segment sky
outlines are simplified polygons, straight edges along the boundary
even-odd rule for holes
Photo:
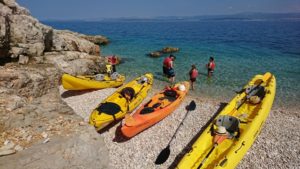
[[[116,18],[127,17],[133,17],[148,18],[160,16],[188,16],[209,15],[232,14],[246,12],[255,12],[278,13],[300,12],[300,0],[16,0],[20,5],[29,9],[32,15],[42,20],[50,19],[63,20],[86,19]]]

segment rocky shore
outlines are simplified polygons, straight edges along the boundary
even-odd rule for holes
[[[108,39],[100,35],[94,36],[85,35],[65,30],[56,30],[39,22],[39,21],[31,16],[28,10],[20,6],[13,0],[0,0],[0,168],[95,168],[95,166],[102,168],[107,168],[108,160],[107,156],[108,152],[105,146],[103,138],[97,134],[93,128],[84,123],[83,119],[79,116],[62,100],[58,89],[60,78],[62,73],[67,73],[75,75],[80,74],[89,74],[101,71],[101,66],[104,62],[104,58],[100,57],[100,44],[108,43]]]

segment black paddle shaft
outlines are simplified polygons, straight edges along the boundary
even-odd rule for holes
[[[184,117],[183,119],[177,128],[171,139],[168,144],[168,147],[170,145],[174,138],[175,138],[178,131],[181,126],[181,124],[182,126],[185,119],[186,118],[189,111],[195,110],[196,106],[195,102],[193,101],[195,100],[191,101],[191,102],[187,107],[187,112]]]
[[[205,158],[197,168],[198,169],[200,169],[204,163],[213,151],[216,147],[218,145],[216,144],[215,143],[213,147],[205,157]]]
[[[187,114],[186,112],[185,116],[176,130],[174,134],[168,144],[167,147],[162,150],[158,156],[155,162],[155,164],[160,165],[158,164],[163,164],[168,158],[170,154],[170,145],[171,141],[175,138],[175,136],[178,131],[178,130],[183,123],[183,122],[187,115],[189,111],[195,110],[196,106],[195,102],[194,101],[190,101],[192,102],[188,105],[187,110]]]

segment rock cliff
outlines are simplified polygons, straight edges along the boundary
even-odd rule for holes
[[[13,0],[0,0],[0,168],[96,168],[107,168],[108,154],[102,138],[91,128],[84,122],[82,118],[76,115],[73,110],[62,101],[58,89],[60,78],[62,73],[79,74],[90,74],[99,71],[99,65],[104,61],[100,56],[100,49],[99,44],[108,43],[107,38],[99,35],[94,37],[64,30],[56,30],[39,22],[38,20],[31,16],[29,11],[25,8],[20,6]]]

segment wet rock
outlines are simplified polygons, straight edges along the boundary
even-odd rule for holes
[[[179,50],[179,48],[173,47],[166,47],[162,49],[161,52],[164,53],[172,53],[180,51]]]
[[[179,50],[179,48],[171,47],[166,47],[164,48],[159,51],[150,52],[148,55],[151,57],[159,57],[164,54],[168,53],[172,53],[180,51]]]
[[[153,52],[149,53],[149,56],[154,57],[160,57],[162,54],[162,52],[158,51]]]

